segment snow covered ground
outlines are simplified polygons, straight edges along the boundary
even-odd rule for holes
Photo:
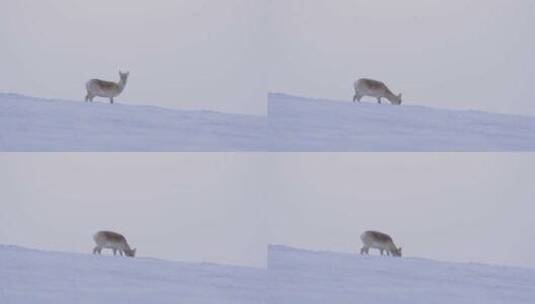
[[[129,258],[40,251],[11,246],[0,246],[0,304],[79,303],[174,303],[256,303],[291,304],[328,303],[338,304],[351,303],[465,303],[476,304],[511,303],[535,303],[535,269],[526,269],[473,264],[456,264],[413,258],[361,257],[357,255],[300,250],[281,246],[270,246],[268,252],[268,268],[264,269],[206,264],[190,264],[146,258]]]
[[[419,106],[392,106],[388,104],[379,105],[375,102],[356,103],[324,100],[315,100],[279,94],[271,94],[269,100],[268,114],[270,125],[280,137],[280,150],[301,151],[325,151],[342,152],[346,151],[401,152],[447,152],[470,151],[482,152],[493,151],[535,151],[535,117],[498,114],[474,111],[458,111],[430,108]]]
[[[456,264],[413,258],[405,258],[401,259],[377,256],[363,257],[359,255],[327,252],[318,252],[294,249],[282,246],[270,246],[268,257],[269,281],[272,301],[279,304],[290,303],[335,303],[339,304],[368,303],[405,303],[409,304],[420,303],[490,304],[495,303],[535,303],[535,269],[526,269],[473,264]]]
[[[190,264],[164,261],[147,258],[139,258],[133,259],[108,256],[98,256],[37,251],[16,247],[0,246],[0,303],[5,304],[62,304],[129,303],[133,304],[188,303],[265,303],[265,270],[251,268],[202,264]]]
[[[96,102],[92,104],[81,102],[46,100],[16,95],[0,94],[0,150],[9,151],[120,152],[133,152],[156,151],[160,152],[189,151],[218,151],[261,150],[269,148],[265,140],[266,121],[261,117],[198,111],[200,112],[171,110],[149,106],[132,106],[121,104],[112,105]]]
[[[284,152],[302,151],[306,152],[325,151],[335,152],[358,151],[396,152],[405,151],[535,151],[535,117],[498,114],[473,111],[455,111],[413,106],[394,107],[386,104],[380,105],[373,103],[354,104],[350,102],[308,99],[279,94],[269,94],[268,117],[229,114],[201,111],[185,111],[166,109],[150,106],[137,106],[118,104],[111,106],[105,103],[88,104],[77,101],[48,100],[11,94],[0,94],[0,151],[113,151],[117,152],[128,151],[138,152],[149,151],[173,152],[192,151],[218,152],[237,151]]]

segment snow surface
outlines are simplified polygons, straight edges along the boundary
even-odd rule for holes
[[[487,113],[474,111],[458,111],[435,109],[418,106],[393,106],[386,104],[366,103],[356,104],[348,102],[309,99],[279,94],[269,94],[267,117],[230,114],[202,111],[185,111],[166,109],[151,106],[111,105],[104,103],[89,104],[77,101],[48,100],[12,94],[0,94],[0,151],[27,151],[142,152],[146,151],[175,152],[196,151],[200,152],[255,151],[259,152],[328,151],[333,152],[360,151],[364,152],[441,151],[535,151],[535,117]]]
[[[4,151],[97,152],[133,152],[156,151],[160,152],[189,151],[217,151],[260,150],[268,148],[262,135],[266,128],[266,121],[260,117],[200,111],[178,111],[149,106],[132,106],[121,104],[91,103],[40,99],[16,95],[0,94],[0,150]]]
[[[476,111],[458,111],[430,108],[419,106],[395,106],[370,102],[357,103],[323,100],[315,100],[279,94],[272,94],[269,99],[268,116],[275,134],[279,134],[281,141],[280,150],[345,152],[343,151],[370,152],[447,152],[470,151],[482,152],[493,151],[535,151],[535,117],[487,113]]]
[[[269,246],[267,269],[207,264],[193,264],[166,261],[149,258],[129,258],[40,251],[11,246],[0,246],[0,304],[26,304],[55,303],[59,304],[98,303],[152,303],[256,303],[291,304],[328,303],[338,304],[351,303],[462,303],[478,304],[509,303],[535,303],[535,269],[512,268],[477,264],[455,264],[414,258],[362,257],[358,255],[300,250],[282,246]]]
[[[0,304],[51,304],[78,304],[113,303],[117,304],[204,303],[265,303],[265,270],[251,268],[202,264],[190,264],[164,261],[146,258],[133,259],[109,256],[98,256],[37,251],[16,247],[0,246]]]
[[[271,296],[272,301],[279,304],[290,303],[335,303],[339,304],[370,303],[426,303],[484,304],[503,303],[535,303],[535,269],[528,269],[472,264],[456,264],[413,258],[396,258],[375,256],[363,257],[359,255],[327,252],[318,252],[294,249],[282,246],[269,246],[268,265],[270,276],[270,290],[276,291]]]

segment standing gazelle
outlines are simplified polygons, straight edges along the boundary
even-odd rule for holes
[[[87,102],[93,102],[94,97],[100,97],[109,98],[112,105],[114,102],[114,98],[120,95],[123,91],[126,85],[129,76],[129,72],[125,73],[119,72],[120,77],[120,81],[118,83],[100,80],[98,79],[93,79],[87,82],[86,86],[87,94],[85,100]]]
[[[93,254],[101,254],[102,249],[112,249],[114,254],[116,256],[118,251],[121,256],[124,254],[129,257],[135,257],[136,249],[131,249],[124,236],[118,233],[113,232],[109,231],[100,231],[93,236],[96,246],[93,251]]]
[[[397,257],[402,257],[402,247],[398,248],[394,243],[391,237],[387,234],[375,231],[366,231],[360,237],[364,246],[361,250],[362,255],[366,254],[367,256],[369,253],[369,249],[372,248],[380,250],[382,256],[386,250],[388,255],[391,255]]]
[[[402,101],[402,94],[397,95],[393,94],[387,86],[382,82],[376,80],[368,79],[358,79],[354,84],[355,94],[353,100],[355,103],[358,99],[359,103],[364,96],[376,97],[380,105],[382,102],[382,98],[385,98],[395,105],[401,105]]]

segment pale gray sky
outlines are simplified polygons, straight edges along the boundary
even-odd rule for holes
[[[535,158],[528,154],[451,154],[445,153],[373,154],[300,154],[272,157],[269,162],[274,172],[278,172],[277,179],[271,183],[271,200],[275,205],[269,223],[271,242],[313,249],[323,249],[347,252],[358,252],[362,246],[359,237],[363,230],[374,229],[391,233],[398,246],[403,246],[405,255],[460,262],[477,262],[535,267],[535,258],[532,253],[535,249],[535,209],[532,202],[535,195],[533,184],[533,173],[535,169]]]
[[[269,86],[271,90],[308,96],[352,100],[352,81],[359,77],[369,77],[384,80],[396,92],[402,92],[406,103],[446,108],[479,109],[491,111],[535,115],[535,92],[532,87],[535,76],[535,40],[532,35],[535,24],[535,0],[455,0],[451,1],[435,0],[408,0],[402,1],[380,0],[287,0],[271,2],[270,29],[274,39],[272,43],[274,56],[269,75]]]
[[[92,236],[97,230],[108,229],[124,233],[133,247],[137,247],[140,255],[184,261],[228,263],[242,265],[264,265],[266,237],[265,214],[259,207],[258,196],[264,186],[257,182],[258,177],[253,167],[261,165],[231,154],[20,154],[0,154],[0,182],[3,186],[0,195],[0,244],[13,244],[48,249],[90,253],[94,246]]]
[[[118,68],[132,71],[131,81],[121,100],[136,103],[150,104],[187,109],[203,109],[260,114],[265,112],[266,91],[274,91],[316,97],[350,100],[352,96],[352,82],[359,77],[371,77],[386,81],[394,91],[404,93],[406,103],[451,108],[475,109],[535,115],[535,94],[531,85],[535,76],[535,41],[531,32],[535,25],[535,2],[531,0],[410,0],[402,1],[378,0],[254,0],[157,0],[151,1],[111,0],[3,0],[0,12],[0,90],[46,97],[59,97],[78,100],[83,98],[84,84],[89,77],[116,79]]]
[[[3,0],[0,15],[0,90],[46,97],[58,97],[79,100],[85,98],[85,82],[91,78],[118,80],[118,69],[131,70],[131,79],[124,93],[118,100],[125,102],[157,105],[185,109],[203,109],[256,114],[265,114],[267,89],[263,73],[263,54],[264,9],[261,1],[233,0],[165,0],[143,1],[121,0],[94,0],[90,1],[74,0]]]
[[[453,261],[467,261],[535,267],[535,259],[532,253],[535,249],[535,210],[532,202],[535,192],[533,185],[534,157],[528,154],[414,154],[29,154],[0,154],[0,182],[3,186],[0,195],[0,244],[13,244],[45,249],[89,253],[93,248],[92,234],[99,229],[113,229],[124,233],[139,250],[140,255],[194,262],[202,261],[257,266],[265,266],[266,246],[271,243],[321,250],[355,252],[360,249],[359,233],[368,229],[376,229],[391,233],[406,255]]]

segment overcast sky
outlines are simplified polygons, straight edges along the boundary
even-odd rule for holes
[[[406,103],[436,107],[474,109],[535,115],[535,92],[532,85],[535,78],[535,40],[532,35],[535,24],[535,2],[531,0],[456,0],[452,1],[434,0],[379,1],[357,0],[293,0],[279,1],[271,1],[270,25],[273,35],[276,58],[270,68],[269,89],[301,95],[351,100],[353,94],[352,83],[358,77],[369,77],[385,81],[395,93],[404,93]]]
[[[264,53],[262,36],[265,10],[261,1],[235,0],[165,0],[143,1],[119,0],[94,0],[90,1],[74,0],[3,0],[0,15],[0,90],[46,97],[59,97],[82,101],[85,96],[85,84],[91,77],[117,81],[119,69],[131,71],[130,81],[119,102],[150,104],[185,109],[202,109],[259,114],[264,113],[266,108],[266,84],[262,74]]]
[[[535,267],[535,231],[532,226],[535,221],[533,174],[535,167],[534,157],[526,154],[210,154],[2,154],[0,159],[3,168],[0,172],[0,244],[13,244],[36,248],[90,253],[93,247],[92,233],[101,229],[111,229],[124,233],[140,255],[183,261],[226,263],[264,267],[267,244],[282,244],[311,249],[356,252],[361,248],[359,236],[363,230],[375,229],[390,233],[408,256],[454,261],[466,261]]]
[[[79,100],[84,97],[84,84],[90,78],[117,79],[117,69],[131,70],[131,82],[120,100],[124,102],[150,104],[187,109],[205,109],[259,114],[265,112],[266,91],[274,91],[316,97],[350,100],[353,95],[352,83],[358,77],[372,77],[387,82],[393,91],[404,93],[406,103],[451,108],[474,109],[535,115],[535,94],[532,85],[535,74],[535,41],[531,32],[535,25],[535,2],[531,0],[463,0],[449,1],[435,0],[379,1],[357,0],[158,0],[150,1],[110,0],[3,0],[0,15],[0,90],[46,97],[58,97]]]

